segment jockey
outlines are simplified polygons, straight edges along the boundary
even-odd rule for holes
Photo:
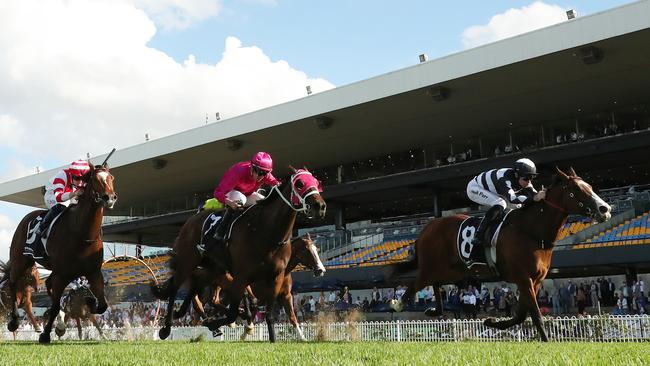
[[[205,252],[210,250],[215,244],[223,241],[234,215],[234,211],[253,205],[259,200],[266,198],[256,191],[262,185],[269,185],[274,186],[280,183],[271,173],[273,166],[273,162],[271,156],[265,152],[259,152],[254,155],[250,161],[240,162],[232,166],[226,171],[219,184],[214,191],[214,195],[215,199],[225,205],[226,209],[213,238],[206,243],[197,245],[198,252],[203,256]]]
[[[47,229],[51,221],[71,203],[77,204],[77,199],[83,192],[83,188],[86,184],[83,177],[90,171],[90,166],[88,162],[84,160],[76,160],[70,164],[68,168],[60,171],[53,177],[50,180],[45,187],[44,201],[46,206],[49,210],[37,227],[35,231],[36,237],[41,236],[46,239]]]
[[[472,241],[472,251],[473,253],[483,240],[488,227],[501,219],[508,205],[518,208],[532,200],[539,201],[545,197],[545,191],[536,192],[531,180],[537,176],[536,165],[529,158],[523,158],[516,161],[512,168],[493,169],[482,173],[473,178],[467,185],[467,195],[473,202],[491,207],[486,213]]]
[[[77,278],[71,282],[70,286],[72,290],[76,290],[83,287],[88,287],[88,281],[85,276],[82,276]]]

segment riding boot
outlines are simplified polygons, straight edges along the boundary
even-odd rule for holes
[[[53,219],[61,212],[67,207],[61,204],[57,204],[50,209],[42,220],[36,228],[34,232],[35,236],[38,237],[47,238],[47,229]]]
[[[490,208],[486,213],[477,230],[472,241],[472,249],[470,254],[470,258],[476,258],[477,251],[485,249],[483,245],[487,231],[490,226],[501,218],[504,208],[500,205],[495,205]],[[472,262],[474,261],[470,262],[470,266],[474,263]],[[486,243],[489,244],[489,241]]]

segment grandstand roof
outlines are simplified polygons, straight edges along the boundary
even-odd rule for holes
[[[272,153],[278,167],[290,164],[318,167],[348,162],[392,151],[399,151],[426,144],[449,143],[449,137],[466,138],[505,128],[511,123],[516,126],[574,115],[578,107],[585,111],[595,111],[614,102],[629,104],[646,101],[650,75],[650,1],[642,1],[583,17],[389,73],[293,101],[130,147],[117,150],[111,161],[120,198],[115,214],[126,215],[130,206],[166,197],[206,190],[215,184],[221,173],[233,162],[246,159],[256,150],[266,150]],[[42,206],[41,187],[55,170],[0,184],[0,200],[34,206]],[[604,52],[604,61],[591,65],[581,62],[579,48],[587,45],[596,46]],[[432,86],[442,86],[450,91],[449,99],[436,103],[426,92]],[[323,115],[334,120],[330,128],[320,129],[313,119]],[[226,141],[235,138],[243,142],[240,149],[231,152]],[[152,159],[163,159],[168,163],[161,169],[155,169]],[[99,163],[104,155],[92,159]]]

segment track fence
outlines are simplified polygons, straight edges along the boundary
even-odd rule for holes
[[[539,338],[536,330],[529,318],[521,325],[505,330],[498,330],[484,326],[482,320],[451,320],[439,321],[425,320],[373,322],[305,323],[301,324],[306,340],[311,341],[375,341],[398,342],[436,342],[475,341],[484,342],[505,341],[516,342],[535,341]],[[569,341],[604,342],[650,342],[650,316],[644,315],[614,316],[608,315],[599,317],[583,317],[545,318],[545,325],[550,341],[560,342]],[[185,340],[201,338],[205,340],[230,341],[238,341],[245,328],[241,325],[233,327],[223,327],[224,335],[215,339],[206,327],[173,327],[169,340]],[[108,328],[103,331],[106,340],[158,340],[158,328],[150,327],[128,327],[126,328]],[[277,341],[293,341],[297,339],[291,324],[282,323],[275,326]],[[268,332],[265,324],[257,324],[246,340],[253,341],[268,341]],[[16,333],[16,340],[38,340],[38,334],[32,331],[22,330]],[[83,331],[83,339],[101,339],[97,330],[87,326]],[[77,340],[78,336],[76,328],[68,328],[61,340]],[[0,339],[5,341],[14,339],[13,334],[4,330],[0,335]],[[58,340],[53,331],[52,340]]]

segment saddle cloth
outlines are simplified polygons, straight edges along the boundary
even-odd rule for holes
[[[23,255],[30,257],[36,260],[41,259],[46,259],[49,255],[47,252],[47,239],[37,236],[34,231],[43,219],[47,212],[46,210],[37,216],[28,223],[28,227],[27,236],[23,253]],[[46,229],[48,239],[53,227],[57,221],[66,210],[64,210],[57,215]]]
[[[481,242],[484,247],[480,250],[474,251],[474,257],[469,257],[472,253],[473,246],[472,242],[480,224],[483,218],[481,217],[469,217],[462,222],[457,233],[457,247],[460,258],[467,264],[472,262],[485,263],[492,267],[496,264],[496,246],[499,232],[504,221],[509,213],[508,211],[503,217],[501,221],[492,225],[486,230],[486,236]]]
[[[213,237],[215,233],[219,223],[221,219],[221,216],[214,214],[216,213],[212,213],[207,216],[203,223],[201,233],[201,245],[207,242],[209,238]]]

